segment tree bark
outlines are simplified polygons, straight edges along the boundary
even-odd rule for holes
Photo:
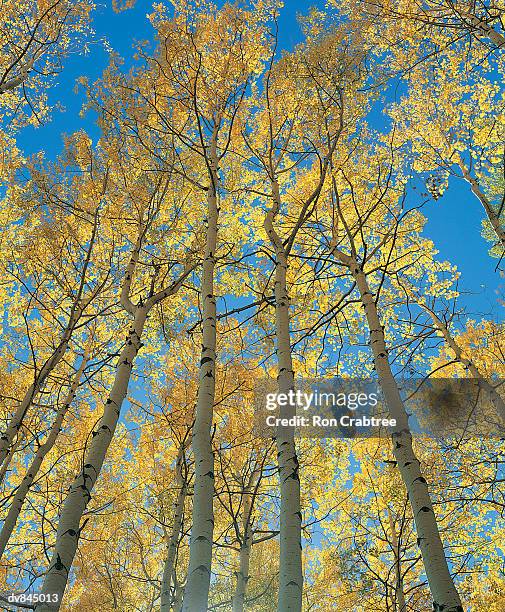
[[[293,428],[284,428],[277,433],[276,440],[278,459],[281,497],[280,516],[280,560],[278,612],[301,612],[303,577],[301,551],[301,517],[299,468]],[[276,349],[278,365],[278,385],[279,393],[287,393],[294,388],[294,377],[290,341],[289,298],[287,288],[287,273],[288,265],[286,253],[281,239],[274,229],[274,220],[280,209],[280,194],[277,179],[272,179],[272,206],[265,218],[264,226],[275,252],[275,325],[277,345]],[[295,414],[295,406],[280,406],[280,418],[289,418]]]
[[[252,473],[243,496],[242,525],[242,539],[240,547],[239,560],[239,568],[236,574],[236,583],[235,592],[232,598],[232,608],[233,612],[244,612],[245,599],[249,577],[250,556],[253,542],[252,519],[253,497],[253,490],[260,475],[256,469]]]
[[[81,519],[90,501],[93,488],[98,478],[117,425],[122,405],[126,396],[135,359],[142,346],[141,340],[148,314],[153,307],[167,297],[176,293],[192,270],[192,266],[188,262],[180,277],[170,286],[153,295],[144,303],[141,299],[136,306],[131,302],[129,292],[142,244],[143,232],[141,232],[128,265],[121,295],[121,304],[134,318],[127,335],[124,347],[120,354],[114,382],[108,398],[105,403],[102,415],[92,434],[92,438],[85,455],[81,472],[74,479],[61,510],[53,556],[42,585],[41,594],[58,594],[58,603],[42,603],[36,606],[36,612],[54,612],[59,610],[79,540],[80,533],[86,522],[80,527]]]
[[[0,535],[0,558],[1,558],[14,529],[23,506],[26,497],[32,485],[36,478],[44,459],[54,445],[61,428],[63,421],[74,398],[79,385],[83,373],[89,359],[89,344],[79,367],[75,374],[67,395],[63,403],[58,410],[46,440],[37,450],[33,459],[15,493],[8,513],[1,530]]]
[[[171,588],[174,577],[176,557],[183,523],[185,501],[187,494],[187,483],[183,471],[183,467],[185,448],[185,443],[183,442],[179,450],[176,462],[176,482],[178,489],[177,498],[174,507],[174,514],[173,523],[167,547],[167,555],[164,566],[161,591],[161,612],[170,612],[172,601]],[[174,591],[174,601],[176,599]]]
[[[27,79],[30,73],[33,69],[33,66],[35,61],[35,57],[32,57],[26,62],[24,66],[20,67],[18,76],[12,78],[8,80],[3,78],[0,84],[0,95],[12,90],[23,84]]]
[[[91,499],[92,491],[102,467],[109,446],[112,440],[119,417],[121,407],[126,395],[134,360],[141,347],[141,339],[147,316],[147,306],[137,307],[133,323],[128,334],[126,344],[120,355],[118,368],[112,389],[104,407],[102,417],[92,433],[92,439],[85,456],[83,468],[72,484],[61,511],[53,556],[41,590],[42,594],[58,594],[58,603],[40,603],[36,608],[37,612],[52,612],[59,610],[69,574],[77,548],[81,530],[80,521]]]
[[[203,341],[199,369],[199,385],[192,439],[192,445],[195,464],[195,472],[193,506],[193,521],[190,540],[190,554],[187,583],[184,592],[183,611],[188,612],[206,612],[207,608],[210,583],[214,522],[213,501],[214,491],[214,459],[211,442],[215,389],[216,331],[216,299],[214,293],[214,276],[216,257],[219,212],[217,198],[218,179],[217,132],[215,131],[211,142],[209,160],[210,184],[207,197],[207,228],[205,254],[202,273],[201,292],[203,303],[202,340]]]
[[[42,387],[51,373],[63,358],[67,350],[74,331],[82,315],[95,296],[94,291],[87,298],[83,298],[87,273],[90,263],[98,228],[99,219],[98,206],[94,216],[93,226],[83,266],[79,278],[79,284],[66,326],[63,332],[59,343],[51,355],[45,362],[39,372],[35,371],[33,381],[9,423],[6,430],[0,437],[0,464],[4,463],[8,456],[14,438],[21,428],[24,419],[35,397]],[[1,472],[6,473],[7,468]]]
[[[417,533],[417,541],[420,548],[429,585],[433,598],[433,610],[441,612],[463,612],[461,601],[449,570],[433,507],[426,480],[422,474],[419,461],[414,453],[411,434],[408,423],[408,417],[397,385],[390,366],[383,328],[379,318],[376,304],[363,269],[353,257],[337,252],[337,256],[349,268],[358,288],[370,331],[370,341],[374,358],[374,362],[390,417],[397,420],[392,434],[393,452],[403,481],[405,485],[412,510]]]
[[[182,610],[184,594],[184,586],[177,582],[175,585],[175,592],[174,599],[172,607],[172,612],[181,612]]]
[[[391,531],[391,544],[393,552],[395,573],[395,611],[400,612],[407,612],[404,590],[403,578],[401,568],[401,554],[400,547],[393,516],[391,511],[389,508],[387,511],[389,523]]]
[[[505,36],[495,29],[487,22],[471,12],[467,12],[461,9],[457,10],[462,14],[462,18],[469,21],[474,31],[477,31],[477,36],[481,36],[490,39],[497,49],[505,48]]]
[[[3,483],[11,462],[14,455],[21,443],[22,439],[21,434],[20,434],[12,445],[8,453],[1,466],[0,471],[0,484]]]

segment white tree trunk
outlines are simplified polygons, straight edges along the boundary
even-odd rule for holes
[[[184,506],[187,493],[187,483],[183,471],[185,446],[184,442],[179,450],[176,465],[176,481],[178,489],[177,498],[174,507],[174,512],[173,523],[169,538],[167,549],[167,555],[164,566],[161,590],[161,612],[170,612],[172,600],[171,587],[174,581],[175,564],[181,531],[182,531],[184,512]],[[174,583],[174,591],[176,590]]]
[[[10,465],[15,453],[20,445],[23,439],[22,432],[13,443],[8,453],[1,466],[0,471],[0,484],[2,484],[9,469]]]
[[[82,315],[87,307],[95,296],[94,292],[87,298],[83,300],[83,294],[87,272],[89,267],[98,227],[98,207],[95,215],[93,227],[83,267],[80,274],[79,285],[70,313],[67,323],[57,347],[43,365],[39,372],[35,372],[33,381],[9,423],[6,430],[0,437],[0,465],[9,457],[9,451],[15,436],[19,432],[25,417],[36,395],[40,391],[50,374],[63,358],[68,348],[73,333]],[[3,475],[8,470],[2,469]]]
[[[474,30],[477,30],[477,35],[479,35],[490,40],[498,49],[505,48],[505,36],[494,28],[484,20],[479,18],[479,17],[471,12],[467,12],[458,8],[458,10],[464,19],[471,23]]]
[[[278,612],[301,612],[303,577],[301,551],[301,518],[299,468],[293,428],[284,428],[284,431],[279,431],[276,438],[278,458],[281,497],[280,516],[280,559]],[[272,183],[272,207],[265,217],[265,229],[275,252],[275,324],[277,345],[276,349],[278,365],[278,385],[279,393],[287,393],[294,388],[294,377],[290,341],[289,298],[287,288],[287,272],[288,266],[286,254],[281,238],[277,234],[273,225],[280,208],[280,196],[278,183],[275,179]],[[295,407],[287,405],[280,408],[280,417],[285,418],[295,415]]]
[[[60,431],[61,426],[70,406],[73,401],[83,373],[89,359],[89,344],[80,365],[74,376],[67,395],[63,403],[58,410],[54,421],[45,442],[38,448],[28,469],[23,479],[19,485],[15,493],[7,516],[4,521],[0,535],[0,558],[2,557],[6,546],[14,529],[23,506],[26,497],[32,485],[36,478],[44,459],[53,446]]]
[[[133,321],[128,331],[124,347],[120,354],[113,386],[104,406],[101,418],[95,427],[84,458],[82,471],[75,477],[61,510],[53,556],[40,593],[58,595],[58,603],[40,603],[36,608],[36,612],[53,612],[59,610],[69,574],[77,548],[81,529],[80,522],[90,500],[93,488],[98,478],[117,425],[122,405],[127,393],[134,361],[142,345],[141,340],[148,314],[155,305],[177,292],[194,267],[189,258],[182,274],[172,285],[151,296],[144,304],[141,299],[135,307],[131,301],[129,293],[135,269],[138,262],[144,232],[141,231],[128,265],[121,295],[121,303],[127,312],[133,315]]]
[[[181,612],[183,603],[184,591],[184,586],[183,586],[177,582],[175,586],[175,594],[173,603],[172,608],[172,612]]]
[[[243,535],[243,541],[240,548],[239,568],[236,574],[236,585],[234,594],[232,600],[232,608],[233,612],[244,612],[245,599],[249,577],[250,558],[252,541],[252,535],[250,525],[246,526],[244,526],[246,530]]]
[[[4,80],[0,85],[0,95],[15,89],[24,83],[33,69],[33,67],[35,60],[35,56],[32,56],[24,65],[19,68],[19,75],[8,80]]]
[[[218,182],[216,144],[214,139],[211,146],[210,161],[211,181],[207,198],[207,233],[201,285],[201,295],[203,303],[202,340],[202,348],[199,369],[199,385],[192,439],[192,444],[195,467],[192,525],[190,543],[190,554],[187,583],[184,592],[183,611],[188,612],[206,612],[207,608],[210,583],[214,522],[213,501],[214,491],[214,458],[212,449],[211,438],[215,392],[216,332],[216,299],[214,293],[214,274],[216,258],[219,213],[217,199]]]
[[[370,331],[370,341],[374,357],[374,362],[390,417],[396,419],[396,426],[392,434],[393,450],[402,479],[406,487],[409,500],[412,508],[417,534],[417,541],[420,548],[429,585],[434,600],[433,605],[434,611],[453,612],[463,612],[460,598],[449,570],[426,480],[422,474],[419,461],[414,453],[411,434],[408,423],[408,417],[397,385],[391,370],[383,329],[378,314],[374,297],[371,293],[365,273],[354,259],[346,257],[345,262],[349,267],[358,287]]]
[[[236,583],[235,592],[232,599],[232,608],[233,612],[244,612],[245,599],[249,577],[250,556],[253,542],[252,519],[253,500],[254,502],[253,490],[261,473],[255,470],[252,473],[243,495],[242,500],[243,505],[242,512],[242,538],[239,556],[239,568],[236,574]]]
[[[82,471],[77,475],[71,486],[61,510],[53,556],[40,593],[58,595],[58,603],[41,603],[36,608],[37,612],[52,612],[59,610],[79,540],[81,527],[81,519],[91,499],[91,494],[102,467],[108,449],[114,434],[123,402],[126,396],[134,360],[141,347],[141,339],[149,307],[145,305],[138,305],[133,323],[128,333],[125,346],[121,352],[114,382],[109,397],[104,406],[102,416],[95,428],[84,459]]]

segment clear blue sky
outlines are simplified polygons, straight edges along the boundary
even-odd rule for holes
[[[459,181],[453,181],[447,194],[437,202],[431,202],[424,211],[428,218],[426,233],[435,243],[440,252],[439,258],[447,259],[457,266],[462,275],[461,288],[469,292],[460,300],[467,308],[469,315],[478,318],[483,316],[503,319],[503,309],[496,300],[499,286],[505,287],[505,282],[495,270],[497,261],[488,255],[488,245],[480,234],[481,223],[483,215],[480,205],[466,186]],[[64,111],[55,110],[52,120],[48,125],[35,129],[27,129],[20,136],[20,144],[28,154],[43,149],[50,158],[61,152],[63,134],[68,134],[78,129],[85,129],[94,139],[98,135],[92,116],[79,117],[79,113],[83,101],[82,92],[74,93],[75,80],[82,75],[87,76],[91,82],[99,76],[109,60],[103,43],[98,42],[90,46],[88,55],[74,55],[68,58],[55,86],[49,93],[50,102],[63,104]],[[111,0],[104,0],[105,4],[96,8],[94,24],[97,42],[106,38],[114,50],[124,57],[128,66],[132,59],[134,40],[152,40],[152,30],[146,16],[151,10],[151,3],[144,0],[138,0],[134,8],[116,15],[111,8]],[[287,0],[279,21],[281,48],[289,50],[302,38],[296,16],[298,12],[306,12],[311,5],[322,7],[325,2],[303,2],[296,0]]]

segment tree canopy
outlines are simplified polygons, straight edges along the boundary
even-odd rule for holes
[[[87,0],[5,0],[0,2],[0,540],[2,609],[104,611],[379,611],[499,612],[505,609],[504,522],[505,332],[502,307],[505,243],[505,3],[498,1],[329,0],[299,14],[296,44],[285,34],[295,9],[277,0],[232,2],[173,0],[146,7],[131,1],[99,6]],[[304,434],[302,426],[264,430],[262,418],[267,390],[277,395],[278,419],[298,419],[297,405],[279,399],[310,387],[329,388],[338,383],[377,386],[384,416],[395,421],[386,433]],[[128,18],[146,20],[150,38],[128,41],[134,51],[124,59],[101,34]],[[64,107],[67,70],[80,71],[76,89],[83,112],[66,111],[64,136],[38,137]],[[450,429],[449,418],[467,410],[463,428]],[[107,57],[98,77],[92,63],[100,48]],[[475,278],[457,265],[463,254],[472,261]],[[490,279],[477,297],[471,294],[484,273]],[[482,250],[468,253],[464,230]]]

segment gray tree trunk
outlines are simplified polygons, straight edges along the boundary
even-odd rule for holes
[[[126,344],[121,353],[114,383],[108,399],[105,404],[101,418],[94,430],[85,457],[82,470],[74,480],[61,510],[53,556],[40,593],[58,595],[58,603],[40,603],[36,608],[37,612],[52,612],[59,610],[79,540],[81,528],[81,519],[91,499],[91,494],[103,464],[109,446],[112,440],[118,421],[121,407],[126,396],[134,359],[140,349],[142,336],[147,316],[147,306],[137,308],[132,326],[129,331]]]
[[[183,471],[183,467],[185,448],[184,442],[179,449],[176,464],[176,482],[178,489],[177,498],[174,507],[174,512],[173,523],[169,538],[167,549],[167,555],[164,566],[161,590],[161,612],[170,612],[172,602],[171,587],[174,581],[175,564],[181,531],[182,531],[184,512],[184,506],[187,493],[187,483]],[[174,591],[176,590],[174,583]]]
[[[490,40],[498,49],[505,48],[505,37],[503,34],[496,30],[488,23],[473,13],[458,9],[464,19],[468,21],[472,26],[473,30],[476,31],[477,36],[481,36]]]
[[[456,361],[460,363],[468,370],[479,386],[488,396],[491,400],[501,418],[505,423],[505,402],[496,390],[482,374],[472,360],[468,359],[463,356],[463,352],[461,348],[450,332],[446,324],[439,318],[437,314],[421,302],[418,302],[419,306],[429,314],[435,326],[441,333],[447,346],[454,352]]]
[[[172,612],[181,612],[182,610],[184,594],[184,586],[183,586],[177,582],[175,586],[175,594],[173,603],[172,608]]]
[[[433,610],[441,612],[463,612],[461,601],[449,570],[433,507],[426,480],[421,472],[420,463],[413,450],[412,437],[408,423],[408,417],[396,382],[390,366],[383,328],[379,318],[374,297],[370,290],[366,275],[356,260],[348,256],[337,253],[343,263],[348,266],[357,284],[370,332],[370,341],[373,353],[375,366],[388,410],[391,418],[396,419],[396,426],[392,433],[393,451],[402,479],[406,487],[409,501],[412,508],[417,533],[417,537],[429,585],[433,598]]]
[[[96,209],[93,226],[86,255],[79,279],[79,285],[70,313],[67,323],[58,345],[39,371],[35,371],[33,381],[10,421],[5,432],[0,436],[0,464],[4,464],[9,457],[10,448],[15,437],[19,432],[25,417],[36,395],[41,389],[49,376],[63,358],[67,350],[74,331],[82,315],[95,296],[93,292],[87,298],[83,298],[86,277],[97,233],[99,218],[98,214],[99,208]],[[7,466],[3,465],[2,470],[3,476],[7,471]]]
[[[280,517],[280,560],[278,612],[300,612],[302,603],[303,577],[301,551],[301,518],[299,468],[293,428],[283,428],[276,436],[281,496]],[[290,341],[289,299],[286,280],[288,265],[286,253],[281,239],[274,229],[274,220],[280,209],[280,197],[278,181],[272,180],[272,206],[265,218],[264,227],[275,252],[275,311],[276,349],[278,365],[278,388],[280,393],[287,393],[294,388],[294,377]],[[295,415],[295,406],[280,406],[280,417],[285,418]]]
[[[62,359],[68,347],[73,332],[82,311],[77,306],[73,311],[59,343],[54,351],[44,364],[40,370],[35,376],[34,382],[29,387],[5,430],[0,437],[0,463],[5,463],[9,456],[9,451],[15,436],[19,432],[26,414],[30,407],[35,397],[42,387],[50,374]]]
[[[4,482],[5,477],[9,468],[14,455],[21,443],[23,438],[21,431],[17,438],[13,443],[8,453],[1,466],[0,471],[0,485]]]
[[[246,592],[249,579],[249,571],[251,551],[253,543],[252,516],[254,497],[254,489],[260,475],[259,470],[254,470],[250,477],[242,498],[243,507],[242,510],[242,539],[240,547],[239,560],[239,568],[236,574],[236,582],[235,591],[232,600],[232,608],[233,612],[243,612],[245,603]]]
[[[141,340],[148,314],[153,307],[167,297],[176,293],[193,268],[188,261],[184,271],[175,283],[151,296],[144,304],[141,299],[136,307],[131,301],[129,292],[142,244],[143,231],[141,232],[134,249],[126,274],[121,296],[122,306],[134,317],[126,338],[126,342],[120,354],[114,382],[109,396],[103,408],[102,416],[92,432],[92,437],[84,458],[82,471],[75,477],[61,510],[53,555],[42,586],[41,594],[58,594],[58,603],[42,603],[36,606],[36,612],[56,612],[60,607],[70,571],[77,548],[81,531],[85,524],[81,527],[80,522],[90,500],[92,491],[100,472],[115,431],[123,402],[126,396],[134,361],[142,345]]]
[[[183,610],[187,612],[206,612],[210,585],[214,521],[213,503],[214,489],[214,458],[212,449],[211,438],[215,392],[216,332],[216,299],[214,293],[214,274],[216,259],[219,214],[217,198],[218,181],[216,140],[217,134],[212,139],[209,161],[211,178],[207,198],[207,233],[201,285],[201,295],[203,303],[202,340],[202,348],[199,369],[199,385],[192,439],[192,445],[195,467],[192,525],[190,541],[190,555],[187,581],[184,593]]]
[[[394,608],[395,612],[407,612],[404,589],[404,585],[401,564],[401,553],[400,546],[392,513],[390,509],[387,510],[389,523],[391,531],[391,544],[393,551],[395,574],[394,602],[395,606]]]

